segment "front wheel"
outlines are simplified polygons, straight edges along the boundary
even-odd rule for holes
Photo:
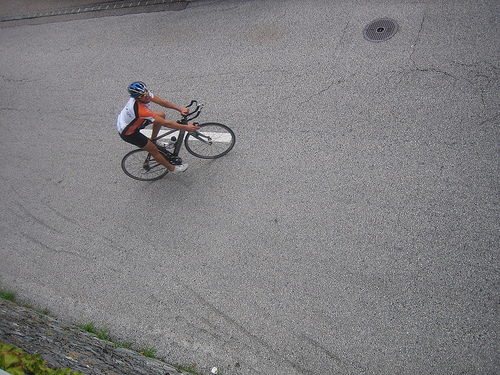
[[[121,164],[123,171],[130,177],[142,181],[152,181],[160,179],[168,173],[168,169],[164,166],[156,161],[147,151],[140,149],[136,149],[126,154],[123,158]]]
[[[235,143],[235,134],[228,126],[217,123],[205,123],[199,125],[200,129],[194,132],[188,133],[185,139],[185,146],[188,152],[197,157],[207,159],[214,159],[226,155],[233,147]]]

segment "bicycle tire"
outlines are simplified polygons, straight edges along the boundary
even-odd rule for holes
[[[165,176],[169,172],[167,168],[161,164],[158,163],[147,151],[140,149],[136,149],[126,154],[122,159],[121,166],[125,174],[134,179],[142,181],[153,181],[158,180]]]
[[[199,125],[200,129],[195,133],[190,133],[186,135],[184,142],[187,151],[198,158],[211,159],[215,159],[224,156],[234,147],[235,141],[235,134],[228,126],[218,123],[204,123]],[[210,141],[205,142],[204,139],[210,137]],[[200,135],[201,140],[197,138],[196,133]]]

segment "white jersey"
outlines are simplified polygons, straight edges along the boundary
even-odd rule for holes
[[[157,117],[150,108],[150,103],[142,103],[134,98],[130,98],[126,105],[122,110],[117,119],[117,129],[120,134],[130,135],[146,126],[154,121]],[[151,93],[149,93],[152,99],[155,96]]]

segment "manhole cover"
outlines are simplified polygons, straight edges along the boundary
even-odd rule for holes
[[[398,29],[396,21],[389,19],[379,19],[372,22],[366,26],[363,33],[365,38],[370,41],[375,42],[385,41],[395,35]]]

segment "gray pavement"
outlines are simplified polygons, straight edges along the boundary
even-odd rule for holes
[[[193,364],[205,374],[215,365],[226,374],[490,374],[500,372],[498,349],[499,225],[499,6],[497,1],[302,1],[225,0],[189,2],[180,10],[76,19],[35,25],[16,24],[0,29],[2,100],[1,110],[0,233],[2,237],[0,283],[17,290],[21,299],[71,320],[105,326],[122,340],[156,347],[158,355],[170,363]],[[148,83],[152,91],[180,105],[196,98],[207,105],[200,121],[224,122],[236,131],[236,148],[220,160],[204,161],[183,153],[189,171],[151,184],[128,179],[120,170],[120,159],[131,148],[116,136],[115,118],[127,99],[125,85],[137,78]],[[397,20],[399,32],[386,42],[374,43],[363,38],[363,27],[382,16]]]
[[[0,0],[0,27],[27,25],[32,25],[81,19],[115,16],[130,14],[145,13],[163,11],[172,11],[185,9],[188,3],[194,0],[112,0],[108,1],[102,0],[24,0],[20,2],[16,2]]]

